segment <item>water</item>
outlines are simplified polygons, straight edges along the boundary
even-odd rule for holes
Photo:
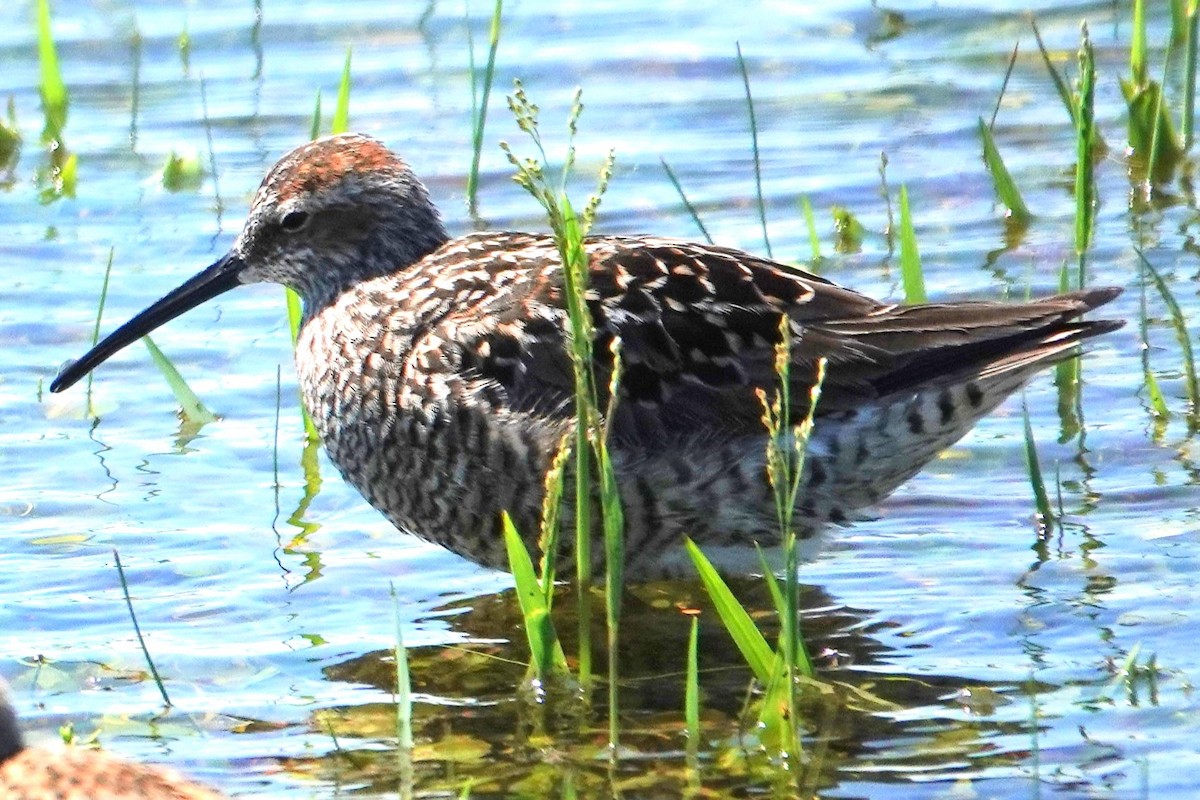
[[[396,789],[388,651],[394,644],[392,585],[413,657],[421,792],[455,793],[473,776],[476,795],[558,795],[565,774],[588,796],[609,794],[598,735],[529,736],[527,710],[513,697],[523,667],[473,654],[525,658],[507,579],[395,532],[320,460],[320,491],[308,502],[282,294],[275,286],[240,290],[175,321],[154,336],[221,420],[191,436],[178,422],[174,398],[139,345],[102,367],[93,388],[100,421],[84,418],[84,392],[42,393],[61,362],[87,349],[109,249],[114,252],[106,331],[224,252],[266,167],[307,136],[317,88],[329,115],[347,46],[353,45],[352,127],[385,138],[425,177],[453,232],[470,231],[463,193],[470,154],[469,46],[462,4],[311,3],[253,4],[56,3],[54,28],[72,103],[64,140],[79,157],[78,196],[42,204],[34,174],[43,167],[32,3],[9,3],[0,14],[0,99],[12,95],[26,144],[11,186],[0,193],[0,255],[5,281],[0,313],[0,542],[0,668],[36,741],[50,741],[66,720],[128,758],[172,764],[229,792],[251,796],[383,795]],[[1196,787],[1197,512],[1195,442],[1184,424],[1180,349],[1151,288],[1150,360],[1176,417],[1159,430],[1147,410],[1136,324],[1095,344],[1084,363],[1085,438],[1063,442],[1051,377],[1036,379],[1025,396],[1047,475],[1061,474],[1066,525],[1038,548],[1024,464],[1020,398],[1015,398],[803,571],[807,631],[826,680],[855,687],[853,700],[809,709],[807,790],[823,797],[1192,797]],[[893,18],[867,4],[837,0],[819,8],[767,3],[733,11],[720,4],[508,5],[484,153],[480,214],[492,227],[540,227],[536,206],[511,182],[498,140],[528,149],[503,109],[503,94],[518,75],[540,106],[553,154],[574,86],[585,88],[579,165],[585,175],[614,146],[619,166],[600,218],[603,231],[700,237],[658,162],[669,161],[716,241],[763,252],[736,41],[745,52],[756,102],[770,238],[776,258],[800,260],[809,248],[797,196],[812,198],[826,256],[832,254],[831,205],[850,207],[869,230],[861,253],[825,259],[823,273],[875,296],[900,298],[898,267],[887,255],[877,160],[886,151],[890,186],[909,186],[931,295],[942,298],[1050,293],[1073,250],[1073,132],[1034,47],[1022,4],[904,4]],[[1099,59],[1098,118],[1111,149],[1099,168],[1100,206],[1088,281],[1129,287],[1110,314],[1138,317],[1136,231],[1196,327],[1195,200],[1186,184],[1131,212],[1117,76],[1127,73],[1128,12],[1100,2],[1035,8],[1048,47],[1073,75],[1080,18],[1089,19]],[[685,784],[681,714],[684,623],[673,607],[699,600],[695,584],[647,586],[629,606],[623,694],[628,757],[615,779],[628,796],[676,796]],[[753,757],[731,756],[747,674],[710,613],[703,634],[706,737],[700,783],[713,792],[771,791]],[[1015,40],[1023,46],[996,123],[998,143],[1036,221],[1016,240],[1007,232],[978,153],[977,117],[989,117]],[[207,154],[210,133],[218,173],[195,193],[165,193],[156,174],[171,149]],[[165,716],[127,615],[112,550],[119,549],[145,639],[177,707]],[[1153,12],[1151,71],[1159,75],[1169,21]],[[485,59],[488,7],[471,6],[476,63]],[[1133,652],[1140,668],[1124,679],[1118,671]],[[185,29],[191,38],[186,69],[177,42]]]

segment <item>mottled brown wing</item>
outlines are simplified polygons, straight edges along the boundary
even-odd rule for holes
[[[804,413],[818,358],[829,360],[819,415],[854,407],[870,399],[932,382],[961,380],[986,370],[1026,368],[1067,349],[1069,344],[1113,325],[1070,321],[1075,316],[1116,296],[1114,290],[1096,290],[1023,304],[959,303],[888,306],[802,271],[731,249],[644,237],[594,237],[586,243],[591,262],[589,304],[596,327],[594,353],[603,404],[611,368],[611,342],[620,338],[623,372],[613,434],[621,438],[651,443],[664,437],[705,433],[720,435],[760,429],[760,405],[754,389],[775,387],[774,357],[782,316],[790,318],[792,418]],[[573,379],[565,342],[561,275],[552,242],[541,237],[505,235],[508,257],[497,255],[495,280],[505,270],[529,271],[533,279],[506,282],[513,288],[489,300],[488,325],[467,346],[466,364],[504,388],[511,406],[548,413],[569,413]]]
[[[626,440],[653,441],[666,436],[759,429],[761,409],[753,390],[774,385],[774,352],[782,316],[787,313],[800,336],[793,336],[794,384],[806,390],[821,355],[840,365],[872,363],[887,356],[846,336],[829,336],[813,326],[823,321],[856,318],[881,307],[873,301],[814,276],[733,250],[651,238],[596,237],[587,242],[591,263],[589,305],[596,327],[594,353],[602,404],[606,401],[613,339],[620,339],[623,373],[613,434]],[[506,269],[530,270],[536,278],[512,283],[504,298],[489,300],[485,315],[487,327],[467,344],[466,366],[504,387],[511,406],[548,413],[569,413],[573,379],[564,333],[566,325],[557,255],[547,239],[506,235],[505,244],[522,259]],[[833,396],[872,394],[871,386],[854,370],[837,370],[826,381]],[[496,274],[505,269],[497,255]]]

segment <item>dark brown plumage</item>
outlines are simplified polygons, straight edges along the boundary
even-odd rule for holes
[[[789,318],[795,415],[802,414],[818,358],[828,359],[828,371],[797,504],[804,536],[884,498],[1041,368],[1075,352],[1080,341],[1120,327],[1117,321],[1081,321],[1080,315],[1116,297],[1117,289],[1094,289],[1026,303],[951,303],[899,306],[881,303],[819,277],[736,250],[652,237],[591,237],[589,306],[596,322],[596,356],[602,376],[610,366],[609,342],[620,337],[625,372],[612,426],[614,457],[626,512],[628,567],[633,575],[663,574],[677,567],[681,537],[689,534],[729,571],[758,568],[751,542],[775,545],[776,525],[764,469],[765,437],[756,389],[774,386],[774,349],[782,317]],[[178,314],[238,284],[265,280],[283,283],[301,292],[306,313],[295,357],[304,399],[335,465],[395,525],[482,563],[503,569],[506,560],[496,521],[505,508],[528,535],[536,531],[544,474],[558,441],[571,424],[571,378],[561,270],[554,242],[545,235],[503,232],[448,238],[424,187],[401,160],[374,139],[352,133],[304,145],[281,159],[260,187],[244,229],[229,254],[124,326],[61,375],[50,388],[61,391],[121,347]]]

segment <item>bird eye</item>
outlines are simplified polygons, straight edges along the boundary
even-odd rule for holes
[[[282,229],[288,232],[296,232],[304,228],[309,221],[310,216],[307,212],[301,211],[290,211],[284,215],[280,220],[280,225]]]

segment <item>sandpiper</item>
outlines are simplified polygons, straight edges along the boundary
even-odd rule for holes
[[[541,234],[487,231],[450,239],[425,188],[405,162],[373,137],[347,133],[306,144],[283,156],[260,185],[243,229],[227,254],[123,325],[57,377],[50,391],[63,391],[124,346],[199,304],[241,284],[268,281],[290,286],[303,298],[304,316],[295,356],[303,398],[331,459],[350,483],[395,525],[489,567],[508,565],[497,521],[507,509],[526,536],[537,531],[544,474],[564,432],[573,424],[561,264],[552,238]],[[625,513],[628,574],[648,576],[674,570],[684,534],[695,539],[728,571],[758,568],[752,543],[776,544],[775,512],[765,477],[765,438],[756,388],[774,386],[773,355],[782,316],[791,329],[793,419],[801,418],[818,357],[829,364],[797,504],[800,533],[805,538],[886,497],[1043,367],[1077,353],[1079,342],[1120,327],[1118,320],[1082,321],[1080,315],[1115,298],[1119,288],[1090,289],[1024,303],[960,302],[902,306],[882,303],[812,274],[731,248],[646,236],[593,236],[586,241],[600,374],[610,367],[608,341],[621,338],[625,371],[610,431]]]
[[[15,712],[7,699],[5,687],[0,682],[0,798],[7,800],[159,800],[220,800],[225,796],[190,781],[172,770],[124,761],[106,753],[78,746],[57,750],[26,747]]]

